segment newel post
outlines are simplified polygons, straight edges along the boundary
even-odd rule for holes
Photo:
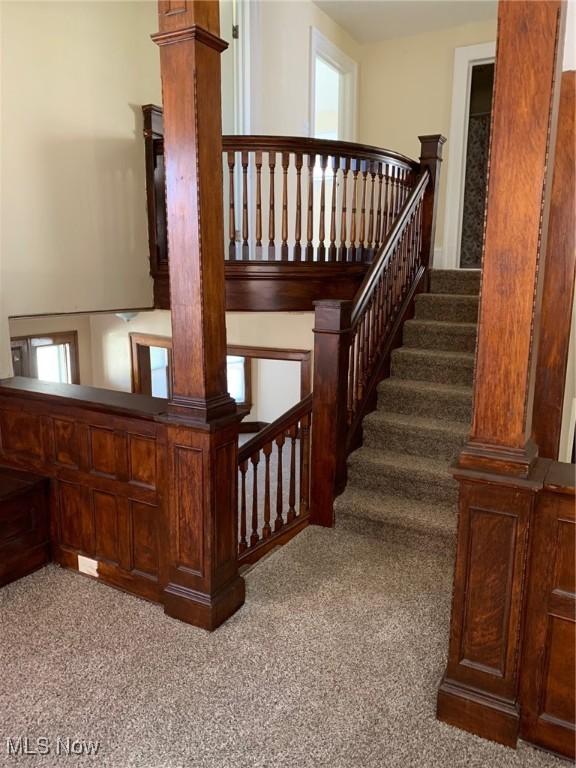
[[[425,192],[423,203],[423,212],[422,231],[423,235],[422,252],[422,261],[427,270],[433,266],[437,207],[438,203],[443,146],[446,141],[445,137],[439,134],[418,137],[421,144],[420,162],[422,169],[427,168],[430,173],[430,182]]]
[[[227,393],[225,309],[221,105],[220,100],[220,55],[227,45],[219,36],[219,3],[200,0],[183,0],[179,3],[160,1],[158,6],[159,32],[152,37],[160,48],[164,117],[167,227],[169,244],[173,361],[173,393],[168,405],[167,428],[167,472],[160,547],[164,607],[167,614],[207,629],[214,629],[244,602],[244,583],[238,574],[236,493],[238,420],[235,402]]]
[[[538,457],[538,447],[531,438],[531,419],[540,319],[541,286],[545,265],[552,159],[554,155],[565,5],[559,0],[500,0],[498,18],[498,38],[477,347],[471,433],[453,471],[460,485],[458,535],[448,661],[438,698],[438,717],[443,721],[513,747],[516,743],[522,714],[519,693],[521,649],[530,543],[537,493],[542,489],[547,463]]]
[[[334,521],[333,505],[335,497],[345,482],[346,461],[347,404],[348,370],[352,301],[315,301],[313,400],[311,464],[312,468],[310,523],[330,527]]]

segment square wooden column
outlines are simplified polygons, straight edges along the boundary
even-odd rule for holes
[[[520,650],[529,544],[536,493],[542,488],[547,462],[538,459],[538,448],[531,438],[531,418],[540,316],[540,286],[546,251],[549,193],[556,129],[565,4],[557,0],[500,0],[498,20],[498,36],[477,353],[476,358],[472,431],[456,465],[455,476],[460,485],[458,538],[448,664],[438,697],[438,717],[446,722],[512,746],[516,745],[520,716],[518,699]]]
[[[161,0],[158,5],[159,31],[153,38],[160,47],[164,116],[164,143],[172,328],[173,392],[169,405],[167,436],[167,495],[161,545],[161,569],[166,613],[207,629],[214,629],[241,605],[244,599],[244,583],[237,570],[237,508],[236,493],[238,420],[235,401],[227,393],[225,307],[220,56],[227,44],[219,38],[219,2],[202,0]]]

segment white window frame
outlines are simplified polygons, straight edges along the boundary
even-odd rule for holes
[[[434,262],[437,268],[460,269],[460,258],[466,162],[469,111],[472,71],[474,66],[495,62],[496,42],[480,44],[455,48],[451,119],[448,140],[447,187],[444,226],[444,244],[440,253],[436,253]]]
[[[341,115],[341,125],[339,125],[340,140],[349,141],[355,141],[357,130],[357,98],[358,64],[329,40],[316,27],[310,27],[310,50],[309,73],[310,90],[309,111],[309,123],[308,132],[311,138],[314,134],[315,114],[316,71],[315,62],[317,56],[321,57],[338,71],[343,77],[344,88],[343,99],[344,108]]]

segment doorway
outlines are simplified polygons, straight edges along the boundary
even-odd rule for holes
[[[310,62],[310,135],[316,138],[334,140],[354,141],[356,137],[356,113],[357,63],[345,54],[312,26],[311,31]]]
[[[485,201],[486,197],[492,97],[494,78],[494,63],[478,64],[472,68],[469,110],[467,131],[464,194],[460,248],[460,268],[481,268]]]
[[[482,247],[487,166],[496,43],[491,42],[471,46],[457,47],[454,53],[454,69],[450,129],[448,134],[449,148],[447,167],[447,185],[444,226],[444,246],[435,252],[434,264],[438,268],[450,269],[465,268],[479,268]]]

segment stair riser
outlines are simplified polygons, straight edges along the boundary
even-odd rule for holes
[[[392,389],[383,388],[378,391],[378,408],[389,412],[426,417],[441,410],[447,420],[470,424],[472,415],[471,398],[467,398],[430,392],[409,393]]]
[[[412,472],[400,467],[384,467],[379,464],[374,465],[370,462],[362,462],[361,464],[351,463],[348,471],[349,483],[365,489],[376,491],[385,494],[398,494],[405,497],[433,503],[457,503],[457,483],[449,477],[446,470],[446,476],[430,475],[417,472]]]
[[[458,434],[442,433],[433,430],[417,429],[405,429],[392,424],[375,424],[367,419],[363,426],[363,443],[366,447],[402,453],[417,456],[425,456],[433,458],[443,458],[449,461],[458,454],[465,441],[465,437]]]
[[[476,323],[478,315],[478,300],[474,298],[465,298],[457,296],[442,295],[436,294],[420,294],[416,296],[415,318],[418,320],[431,320],[451,322],[457,322]]]
[[[427,381],[442,384],[472,386],[473,382],[473,368],[464,361],[450,361],[450,365],[444,364],[439,361],[435,363],[407,356],[392,354],[392,375],[406,380]]]
[[[428,518],[421,520],[411,518],[399,520],[391,519],[378,514],[377,510],[359,505],[346,504],[342,512],[336,511],[336,524],[338,528],[344,528],[361,532],[375,538],[386,538],[391,526],[415,533],[437,536],[453,540],[457,530],[456,516],[453,512],[449,518],[444,511],[438,515],[438,519],[432,522]]]
[[[458,352],[474,352],[476,343],[476,333],[450,333],[450,331],[427,326],[412,325],[408,323],[404,326],[403,339],[403,343],[405,347]]]
[[[431,286],[430,288],[432,293],[478,295],[480,288],[480,270],[476,271],[458,270],[454,271],[442,270],[432,270],[431,275]]]

